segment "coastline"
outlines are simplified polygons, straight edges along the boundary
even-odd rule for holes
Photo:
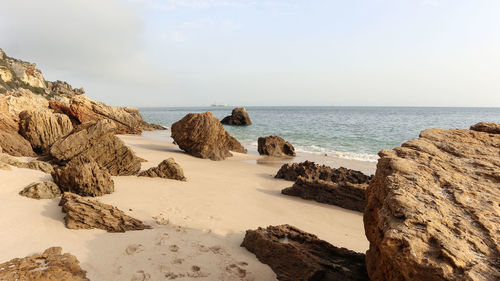
[[[0,257],[2,261],[31,254],[52,246],[62,246],[64,252],[70,252],[76,256],[91,280],[129,280],[135,276],[150,276],[152,280],[164,278],[165,274],[204,275],[219,280],[275,280],[275,274],[268,266],[259,262],[255,256],[240,246],[246,230],[286,223],[296,226],[335,245],[361,252],[368,250],[368,242],[364,233],[362,213],[281,194],[280,190],[294,183],[273,178],[279,167],[278,161],[252,154],[235,154],[222,162],[196,158],[185,153],[170,143],[136,135],[120,135],[119,137],[141,157],[149,161],[142,163],[142,170],[155,166],[164,159],[174,157],[184,170],[188,182],[130,176],[113,177],[116,189],[114,193],[97,198],[101,202],[114,205],[126,213],[152,226],[151,230],[109,233],[99,230],[69,230],[64,225],[64,215],[58,205],[60,199],[34,200],[17,195],[23,187],[34,181],[49,180],[51,176],[37,171],[15,168],[11,171],[0,171],[5,187],[0,192],[0,210],[4,215],[0,220],[0,224],[7,226],[0,230],[4,245]],[[356,170],[362,167],[375,169],[374,163],[359,163],[340,159],[337,163]],[[302,161],[304,155],[300,154],[292,161]],[[192,271],[194,266],[202,268],[198,271]]]

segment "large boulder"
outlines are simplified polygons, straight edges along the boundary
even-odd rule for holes
[[[489,133],[494,134],[500,134],[500,124],[488,122],[480,122],[470,127],[471,130]]]
[[[289,225],[282,225],[278,226],[270,226],[266,228],[259,228],[256,230],[247,230],[243,243],[241,245],[256,255],[261,262],[269,265],[276,274],[279,281],[312,281],[347,280],[369,280],[366,272],[365,261],[365,255],[347,249],[334,246],[325,241],[321,240],[316,236]]]
[[[278,157],[285,156],[296,156],[295,150],[292,144],[286,141],[282,138],[278,136],[268,136],[266,137],[258,137],[258,151],[260,155],[265,155]]]
[[[177,164],[173,158],[169,158],[162,161],[157,167],[153,167],[145,171],[141,172],[138,176],[143,177],[157,177],[185,181],[186,179],[184,176],[183,170],[178,163]]]
[[[113,206],[84,198],[75,194],[69,192],[65,192],[62,197],[59,205],[62,206],[62,210],[65,214],[65,224],[67,228],[74,229],[91,229],[95,228],[105,230],[109,232],[123,232],[131,230],[142,230],[150,227],[144,225],[141,221],[124,214],[124,212]]]
[[[335,182],[349,182],[355,184],[367,183],[374,177],[363,174],[362,172],[342,167],[338,168],[334,168],[324,165],[319,165],[311,161],[306,161],[299,163],[289,163],[282,165],[282,166],[275,176],[275,178],[282,178],[286,180],[295,181],[300,176],[309,179],[318,179]]]
[[[42,171],[42,172],[50,174],[54,171],[54,169],[52,165],[46,162],[41,161],[37,160],[33,160],[26,162],[21,161],[14,157],[8,154],[0,152],[0,163],[13,166],[20,168],[24,168]]]
[[[463,129],[430,129],[421,132],[419,138],[407,142],[395,149],[381,151],[375,176],[366,192],[367,204],[364,215],[365,232],[370,244],[366,258],[368,274],[372,280],[500,280],[500,246],[499,242],[500,216],[499,200],[500,196],[500,135]]]
[[[70,120],[66,115],[52,112],[48,110],[27,110],[21,112],[19,115],[20,122],[19,123],[19,131],[21,135],[28,140],[35,151],[43,153],[47,153],[54,142],[67,135],[74,129]]]
[[[251,125],[252,123],[248,114],[245,108],[243,107],[237,107],[232,110],[232,114],[229,116],[227,116],[221,120],[222,125],[223,124],[230,125],[236,125],[240,126]]]
[[[31,183],[18,193],[22,196],[35,199],[52,199],[61,196],[61,191],[55,183],[51,181],[47,181],[45,182]]]
[[[29,142],[25,139],[18,133],[19,127],[18,122],[18,118],[16,115],[9,112],[9,106],[7,100],[5,96],[0,96],[0,146],[4,152],[14,156],[34,156],[35,154]]]
[[[18,280],[22,281],[27,280],[51,281],[55,280],[76,281],[90,281],[86,276],[86,271],[81,269],[78,259],[74,256],[68,253],[62,254],[62,248],[58,247],[53,247],[46,250],[41,254],[36,254],[22,258],[16,258],[1,264],[0,265],[0,280]]]
[[[48,100],[44,97],[40,95],[35,94],[27,89],[20,88],[6,92],[3,98],[8,106],[8,112],[13,115],[18,116],[22,111],[31,109],[36,110],[44,110],[48,108]]]
[[[81,155],[76,157],[67,163],[65,167],[61,167],[55,170],[52,174],[54,181],[62,190],[72,192],[84,196],[101,196],[105,194],[111,194],[114,190],[114,183],[109,173],[106,169],[102,169],[91,157]]]
[[[50,149],[50,155],[62,163],[66,162],[79,155],[86,156],[93,158],[102,168],[106,168],[112,175],[135,175],[140,170],[141,164],[140,159],[136,157],[133,151],[122,142],[119,138],[114,135],[116,129],[116,125],[113,121],[106,119],[95,122],[91,122],[80,125],[69,135],[55,142]]]
[[[179,121],[173,124],[171,128],[171,136],[180,148],[190,154],[197,157],[214,160],[222,160],[233,155],[229,152],[231,151],[242,153],[247,153],[246,149],[233,137],[226,131],[218,119],[214,117],[210,111],[204,113],[192,113],[188,114]]]

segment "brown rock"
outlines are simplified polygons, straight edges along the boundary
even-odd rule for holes
[[[18,132],[19,128],[18,123],[18,117],[8,111],[9,107],[4,96],[0,100],[0,145],[5,153],[15,156],[34,156],[35,154],[29,142],[21,136]]]
[[[18,193],[21,195],[29,198],[38,199],[52,199],[61,196],[61,192],[59,188],[55,183],[51,181],[46,182],[32,183],[24,188],[23,190]]]
[[[86,123],[77,127],[70,135],[55,142],[50,150],[50,154],[57,160],[63,163],[79,155],[91,157],[102,167],[107,169],[113,175],[135,175],[140,170],[141,164],[140,159],[136,157],[133,151],[129,148],[118,138],[114,134],[116,126],[112,120],[105,119],[94,122]]]
[[[46,153],[55,141],[69,134],[73,129],[72,123],[66,115],[57,113],[53,113],[48,110],[27,110],[21,112],[19,116],[20,120],[19,125],[19,133],[28,140],[35,151]]]
[[[295,151],[293,145],[278,136],[270,136],[266,137],[258,137],[258,151],[260,155],[266,155],[278,157],[283,156],[296,156]]]
[[[81,95],[85,93],[85,90],[82,88],[77,88],[73,89],[71,85],[64,81],[56,80],[58,81],[51,82],[47,82],[48,87],[47,87],[49,91],[53,93],[54,95],[66,97],[70,98],[73,97],[77,95]]]
[[[90,281],[86,276],[86,271],[82,270],[76,257],[68,253],[62,254],[62,247],[53,247],[46,250],[41,254],[36,254],[23,258],[16,258],[4,263],[0,264],[0,280],[18,280],[23,281],[27,280],[46,281],[55,281],[59,280],[72,281]]]
[[[293,196],[297,196],[307,200],[314,200],[318,202],[333,205],[340,206],[340,207],[356,211],[363,212],[366,204],[365,197],[365,190],[368,184],[353,184],[349,182],[335,182],[318,179],[307,179],[299,176],[295,183],[292,187],[286,188],[281,191],[282,194]]]
[[[172,137],[182,150],[196,157],[214,160],[222,160],[233,155],[229,151],[245,153],[247,152],[240,143],[225,130],[219,120],[213,116],[211,112],[203,113],[191,113],[172,125]]]
[[[343,248],[336,247],[325,241],[321,240],[316,236],[289,225],[281,225],[279,226],[270,226],[266,228],[259,228],[256,230],[247,230],[242,246],[254,253],[261,262],[269,265],[276,274],[279,281],[303,281],[352,280],[369,280],[366,272],[365,263],[365,255]]]
[[[56,113],[65,114],[70,120],[74,127],[81,124],[80,120],[78,120],[76,113],[67,105],[64,104],[59,101],[54,100],[50,100],[49,103],[49,108],[53,110]]]
[[[79,155],[81,156],[76,157],[65,165],[67,166],[56,169],[52,175],[54,181],[62,190],[72,192],[84,196],[101,196],[105,194],[111,194],[114,190],[114,183],[109,173],[106,169],[102,169],[91,157]]]
[[[300,176],[309,179],[318,179],[335,182],[347,182],[355,184],[368,183],[374,176],[368,176],[359,171],[354,170],[341,167],[337,169],[324,165],[318,165],[311,161],[306,161],[299,163],[289,163],[282,165],[282,166],[274,178],[282,178],[286,180],[294,181]]]
[[[184,181],[186,180],[182,169],[179,164],[175,162],[174,158],[169,158],[164,160],[156,167],[154,167],[140,173],[138,176],[143,177],[158,177],[162,178],[179,180]]]
[[[111,232],[123,232],[133,230],[142,230],[149,227],[145,225],[140,221],[126,215],[120,210],[115,207],[95,201],[86,199],[73,193],[65,192],[62,197],[59,205],[62,206],[62,210],[65,214],[65,224],[67,228],[74,229],[90,229],[94,228],[101,229]]]
[[[500,238],[498,230],[500,226],[499,218],[500,178],[500,135],[461,129],[444,130],[439,128],[422,131],[419,138],[407,142],[395,149],[381,151],[375,176],[366,192],[367,204],[364,215],[365,233],[371,245],[366,257],[368,274],[372,280],[500,280]]]
[[[34,160],[27,162],[23,162],[12,156],[4,153],[0,153],[0,163],[13,166],[20,168],[26,168],[35,170],[39,170],[45,173],[52,173],[54,170],[52,166],[48,163],[36,160]]]
[[[223,124],[230,125],[237,125],[242,126],[247,125],[251,125],[252,123],[246,110],[244,107],[237,107],[232,110],[232,114],[229,116],[227,116],[221,120],[222,125]]]
[[[500,124],[488,122],[480,122],[470,127],[471,130],[489,133],[494,134],[500,134]]]

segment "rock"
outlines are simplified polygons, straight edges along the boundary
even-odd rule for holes
[[[66,115],[57,113],[53,113],[48,110],[27,110],[21,112],[19,116],[20,120],[19,125],[19,132],[28,140],[35,151],[43,153],[47,153],[54,142],[70,133],[73,129],[72,123]]]
[[[42,96],[35,94],[28,89],[18,88],[19,89],[12,90],[5,93],[4,100],[7,104],[9,113],[15,116],[19,116],[20,113],[25,110],[44,110],[48,108],[48,100]]]
[[[65,224],[67,228],[74,229],[90,229],[94,228],[106,230],[108,232],[123,232],[131,230],[141,230],[149,228],[140,221],[124,214],[123,212],[115,207],[95,201],[86,199],[73,193],[65,192],[63,195],[59,205],[62,206],[62,210],[65,214]]]
[[[10,63],[10,68],[14,71],[17,78],[18,79],[32,87],[46,89],[45,82],[41,71],[36,68],[36,64],[34,64],[17,60],[8,60],[9,65]]]
[[[52,175],[54,181],[62,190],[72,192],[84,196],[101,196],[105,194],[111,194],[114,190],[114,183],[109,173],[106,169],[102,169],[91,157],[81,155],[74,158],[63,167],[56,169]]]
[[[179,164],[175,162],[174,158],[169,158],[164,160],[156,167],[154,167],[140,173],[139,176],[142,177],[158,177],[162,178],[179,180],[184,181],[186,180],[182,169]]]
[[[2,147],[4,152],[14,156],[34,156],[35,154],[29,142],[21,136],[18,132],[19,128],[18,123],[18,117],[13,114],[9,113],[9,106],[7,102],[7,98],[4,96],[0,96],[0,147]]]
[[[259,228],[256,230],[247,230],[243,243],[241,245],[256,255],[260,262],[268,264],[276,274],[279,281],[302,281],[352,280],[369,280],[366,272],[365,263],[365,255],[347,249],[334,246],[325,241],[321,240],[316,236],[289,225],[282,225],[278,226],[270,226],[266,228]]]
[[[18,280],[22,281],[27,280],[53,281],[54,280],[77,281],[90,281],[86,276],[86,271],[82,270],[76,257],[68,253],[62,254],[62,247],[53,247],[47,249],[41,254],[36,254],[23,258],[16,258],[4,263],[0,264],[0,280]]]
[[[244,107],[237,107],[232,110],[232,114],[229,116],[227,116],[221,120],[222,125],[223,124],[230,125],[251,125],[252,123],[246,110]]]
[[[295,150],[293,145],[278,136],[270,136],[266,137],[258,137],[258,151],[260,155],[266,155],[278,157],[283,156],[295,156]]]
[[[274,178],[281,178],[288,180],[295,181],[300,176],[309,179],[318,179],[335,182],[349,182],[355,184],[368,183],[374,176],[368,176],[359,171],[354,170],[341,167],[337,169],[324,165],[318,165],[311,161],[307,161],[299,163],[289,163],[282,165],[282,166]]]
[[[480,122],[470,127],[471,130],[489,133],[494,134],[500,134],[500,124],[488,122]]]
[[[222,160],[233,155],[229,151],[243,153],[247,152],[239,142],[226,131],[218,119],[214,117],[210,111],[203,113],[192,113],[188,114],[179,121],[173,124],[171,128],[171,135],[177,145],[183,150],[196,157],[214,160]]]
[[[21,195],[29,198],[38,199],[52,199],[61,196],[61,192],[59,188],[55,183],[51,181],[46,182],[32,183],[24,188],[23,190],[18,193]]]
[[[35,170],[39,170],[45,173],[52,173],[54,170],[52,166],[48,163],[36,160],[32,160],[28,162],[23,162],[12,156],[5,153],[0,153],[0,162],[4,165],[9,165],[14,166],[20,168],[26,168]]]
[[[349,182],[335,182],[318,179],[307,179],[299,176],[295,183],[292,187],[286,188],[281,191],[282,194],[293,196],[297,196],[307,200],[314,200],[318,202],[333,205],[340,206],[340,207],[356,211],[363,212],[366,204],[365,197],[365,190],[368,184],[353,184]]]
[[[75,89],[69,84],[67,82],[56,80],[58,81],[51,82],[47,82],[47,87],[54,95],[67,97],[70,98],[78,95],[82,95],[86,92],[83,88]]]
[[[500,280],[500,239],[498,230],[500,226],[499,218],[500,178],[500,135],[469,130],[458,129],[444,130],[439,128],[422,131],[419,138],[406,142],[400,147],[379,152],[379,159],[375,176],[366,192],[367,204],[364,215],[365,232],[370,244],[366,258],[368,274],[372,280]]]
[[[141,166],[140,159],[135,156],[134,152],[121,141],[118,137],[114,136],[116,126],[114,122],[108,119],[104,119],[96,122],[91,122],[80,125],[69,135],[55,142],[50,150],[50,155],[60,162],[64,163],[79,155],[86,156],[93,158],[102,168],[106,168],[112,175],[135,175],[140,170]]]
[[[13,80],[13,76],[11,71],[7,67],[3,66],[0,66],[0,79],[4,82],[11,82]]]

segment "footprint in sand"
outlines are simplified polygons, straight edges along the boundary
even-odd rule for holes
[[[133,245],[129,245],[125,250],[126,254],[129,255],[130,255],[144,251],[144,246],[140,244],[131,244]]]
[[[200,267],[196,265],[193,265],[191,268],[192,273],[187,273],[187,276],[190,277],[194,278],[207,277],[210,275],[207,273],[202,272]]]
[[[158,214],[160,215],[154,216],[152,217],[157,224],[162,225],[168,225],[169,223],[169,219],[164,216],[163,214]]]
[[[134,274],[130,280],[131,281],[145,281],[150,280],[151,277],[150,274],[147,273],[142,270],[139,270]]]
[[[157,243],[155,244],[162,246],[166,246],[167,244],[167,240],[168,242],[169,237],[168,233],[163,233],[159,235],[157,239]]]
[[[240,278],[244,278],[247,274],[245,269],[236,264],[231,264],[226,267],[226,272],[227,272]]]
[[[177,245],[174,244],[169,246],[169,250],[173,252],[178,252],[179,248]]]

